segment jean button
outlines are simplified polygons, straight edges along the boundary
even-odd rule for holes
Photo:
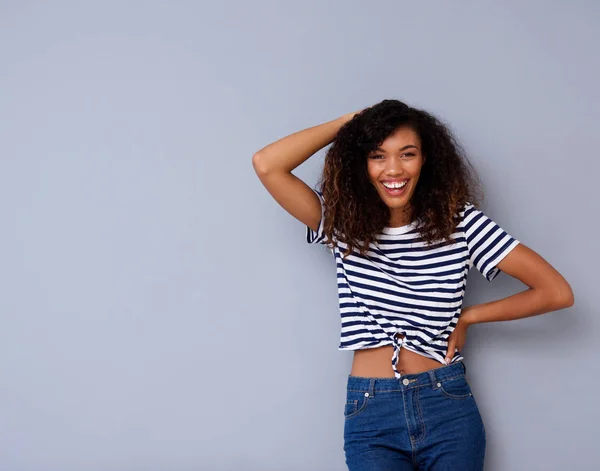
[[[402,382],[405,386],[409,384],[409,380],[408,379],[404,379]]]

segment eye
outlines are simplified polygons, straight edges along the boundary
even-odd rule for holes
[[[384,156],[380,154],[375,154],[377,155],[371,155],[370,158],[373,159],[377,159],[384,158]]]
[[[402,154],[402,157],[414,157],[415,155],[415,153],[411,152],[406,153]]]

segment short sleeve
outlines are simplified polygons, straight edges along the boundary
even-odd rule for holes
[[[469,203],[465,206],[463,222],[470,261],[487,280],[491,282],[499,274],[500,270],[497,266],[520,242],[504,230],[494,221],[488,217],[481,211],[475,208],[472,204]]]
[[[306,225],[306,239],[307,243],[314,244],[320,243],[325,245],[326,241],[324,231],[324,201],[322,192],[317,190],[313,190],[317,195],[321,203],[321,218],[317,230],[315,231],[310,227]]]

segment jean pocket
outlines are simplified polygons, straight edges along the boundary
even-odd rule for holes
[[[470,386],[467,381],[465,376],[463,375],[457,377],[444,380],[438,383],[439,389],[443,395],[449,398],[459,400],[467,399],[472,397],[472,392]]]
[[[344,410],[344,416],[346,420],[350,419],[360,414],[366,410],[369,403],[372,399],[366,392],[354,391],[347,391],[346,403]]]

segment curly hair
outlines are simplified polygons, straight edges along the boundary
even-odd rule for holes
[[[400,127],[407,126],[413,129],[420,138],[423,153],[426,158],[411,203],[412,216],[422,240],[429,246],[436,242],[449,243],[459,221],[458,214],[465,204],[470,203],[476,205],[481,188],[476,173],[449,128],[432,114],[409,106],[399,100],[385,100],[363,110],[340,128],[326,154],[322,173],[318,185],[324,200],[324,214],[323,229],[327,244],[335,246],[334,238],[346,244],[345,257],[357,248],[363,256],[389,222],[391,212],[370,181],[367,169],[367,157],[370,152],[380,146],[384,140]]]

